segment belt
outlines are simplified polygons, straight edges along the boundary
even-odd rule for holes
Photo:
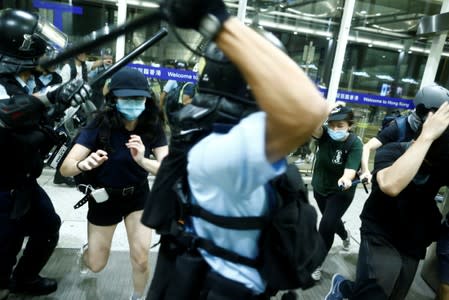
[[[147,180],[146,180],[141,183],[133,186],[130,186],[122,188],[114,188],[104,187],[107,192],[110,196],[120,196],[124,197],[131,196],[138,191],[146,184],[147,184]]]
[[[104,187],[109,196],[119,196],[126,197],[131,196],[136,192],[140,190],[146,183],[147,185],[147,180],[144,180],[143,182],[139,184],[134,186],[130,186],[122,188],[110,188]],[[77,187],[79,191],[85,194],[85,196],[81,199],[74,205],[74,209],[80,208],[82,206],[86,203],[87,203],[91,196],[92,191],[96,189],[90,185],[81,184],[77,186]]]

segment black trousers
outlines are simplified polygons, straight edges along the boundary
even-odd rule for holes
[[[414,258],[407,256],[400,252],[386,240],[382,237],[362,234],[357,266],[356,277],[355,282],[347,280],[340,285],[340,290],[345,298],[351,299],[370,300],[401,300],[405,298],[412,283],[418,267],[419,259]]]
[[[11,216],[14,200],[10,191],[0,191],[0,286],[0,290],[8,287],[11,275],[16,279],[20,281],[27,281],[35,279],[47,262],[54,250],[58,241],[61,222],[60,218],[56,213],[50,199],[44,190],[35,181],[28,188],[33,191],[29,209],[26,214],[17,219],[12,219]],[[27,235],[29,238],[22,254],[14,270],[13,269],[17,261],[16,257],[20,251],[24,240]]]
[[[341,219],[354,198],[355,190],[348,191],[344,191],[338,192],[324,196],[314,191],[314,197],[322,214],[322,217],[319,226],[319,232],[324,240],[327,252],[331,249],[334,239],[334,235],[337,234],[343,240],[347,238],[347,232]]]

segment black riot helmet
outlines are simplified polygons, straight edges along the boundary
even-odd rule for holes
[[[174,125],[182,130],[189,130],[193,128],[210,128],[212,124],[220,124],[235,125],[243,118],[250,114],[259,110],[259,108],[252,95],[249,87],[242,75],[235,65],[231,63],[221,50],[212,42],[207,46],[204,57],[208,58],[199,78],[198,83],[198,92],[194,97],[191,104],[184,107],[173,117]],[[269,41],[285,52],[285,48],[278,46],[283,44],[278,40],[275,44],[273,41],[276,37],[271,35]],[[262,30],[255,30],[266,37]]]
[[[416,113],[421,120],[425,120],[426,117],[429,111],[435,111],[445,102],[449,102],[449,91],[443,87],[435,83],[427,86],[422,87],[418,92],[415,97],[413,102],[414,102]]]
[[[2,38],[0,45],[0,73],[15,73],[35,68],[38,64],[38,60],[42,56],[49,50],[59,50],[63,48],[67,45],[67,36],[50,23],[36,15],[25,11],[14,9],[4,9],[0,11],[0,35]]]

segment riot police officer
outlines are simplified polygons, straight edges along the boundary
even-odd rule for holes
[[[48,294],[57,290],[57,282],[53,279],[42,277],[38,275],[49,259],[58,241],[61,221],[45,191],[38,185],[37,180],[43,170],[43,159],[55,141],[55,136],[45,114],[51,106],[57,112],[61,112],[69,106],[81,103],[89,97],[90,89],[82,80],[72,81],[61,86],[51,88],[44,94],[31,94],[29,81],[32,72],[38,64],[38,60],[48,49],[65,47],[67,39],[63,33],[36,15],[21,10],[5,9],[0,11],[0,35],[2,39],[0,46],[0,155],[3,159],[0,175],[0,298],[5,300],[10,292],[38,295]],[[29,237],[22,255],[16,266],[16,258],[21,248],[25,235]]]

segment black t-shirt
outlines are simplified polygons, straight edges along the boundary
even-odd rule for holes
[[[96,178],[96,183],[102,186],[114,188],[121,188],[142,183],[148,177],[148,172],[136,163],[131,156],[130,151],[126,146],[131,134],[137,134],[134,132],[128,131],[124,128],[111,130],[110,141],[110,145],[113,150],[108,155],[108,160],[97,169]],[[99,147],[98,143],[100,128],[89,128],[89,126],[80,130],[80,134],[75,142],[84,146],[95,152]],[[167,145],[167,140],[163,129],[160,125],[154,134],[154,137],[150,140],[142,136],[142,141],[145,147],[145,151],[144,156],[148,158],[152,151],[152,149]]]
[[[399,138],[399,129],[396,120],[395,121],[390,124],[390,125],[386,127],[380,132],[378,134],[376,137],[383,145],[393,142],[397,142]],[[406,141],[410,141],[415,138],[415,133],[412,129],[410,125],[406,119],[405,121],[406,128],[405,133],[405,137],[404,142]]]
[[[369,234],[380,235],[384,237],[401,252],[412,257],[421,259],[424,258],[426,249],[432,241],[437,240],[441,216],[434,199],[441,186],[446,185],[448,180],[447,176],[434,174],[428,175],[423,166],[410,184],[396,197],[391,197],[383,193],[379,188],[376,178],[377,172],[392,165],[406,150],[403,143],[390,143],[378,149],[376,155],[373,176],[373,182],[372,191],[364,206],[361,215],[362,224],[361,229],[362,234]],[[422,182],[426,177],[425,184]]]

